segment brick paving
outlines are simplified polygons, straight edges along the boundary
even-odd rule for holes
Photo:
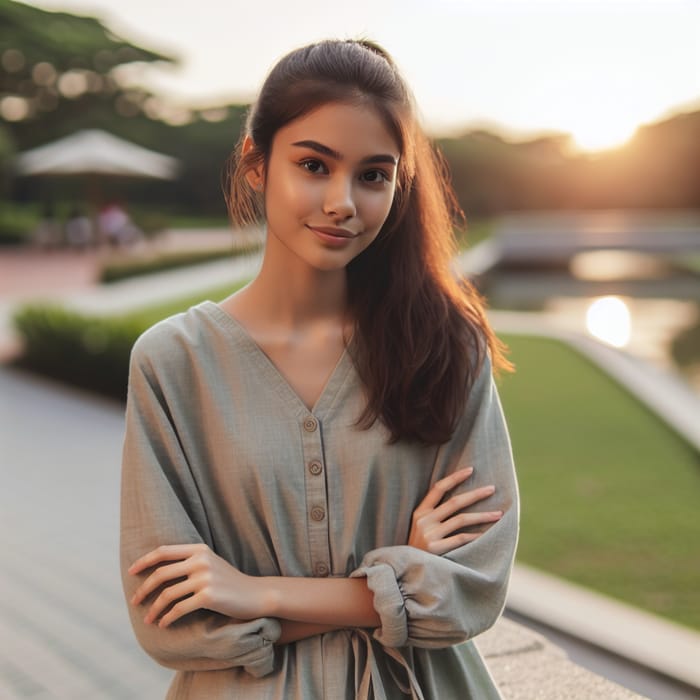
[[[29,298],[52,294],[58,291],[74,291],[91,288],[96,282],[101,254],[96,251],[79,252],[73,251],[44,251],[32,248],[0,250],[0,297],[16,299]]]

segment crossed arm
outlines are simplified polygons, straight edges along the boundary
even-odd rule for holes
[[[144,622],[165,628],[187,614],[199,609],[211,610],[237,620],[250,620],[260,617],[274,617],[280,620],[283,632],[277,643],[287,643],[335,629],[357,627],[376,627],[381,623],[373,604],[373,596],[365,578],[338,578],[258,577],[245,574],[217,555],[205,544],[163,545],[141,557],[129,567],[128,573],[135,576],[153,568],[129,601],[135,606],[144,605],[146,611]],[[481,532],[461,532],[464,527],[492,523],[502,518],[502,511],[474,512],[464,510],[494,494],[493,485],[469,490],[446,499],[446,494],[470,477],[473,470],[466,467],[436,482],[413,513],[408,545],[435,554],[443,554],[478,538]]]

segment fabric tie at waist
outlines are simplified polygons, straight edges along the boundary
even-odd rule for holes
[[[375,700],[387,700],[373,647],[372,640],[368,633],[360,629],[355,629],[351,632],[352,646],[355,660],[356,700],[369,700],[371,689]],[[386,647],[382,647],[383,652],[401,666],[405,672],[408,683],[404,683],[396,674],[389,664],[389,670],[397,685],[404,694],[411,696],[412,700],[425,700],[413,670],[409,663],[397,649]]]

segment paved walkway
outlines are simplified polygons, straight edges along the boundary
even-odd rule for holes
[[[117,554],[118,532],[119,458],[123,420],[122,406],[61,388],[18,371],[0,368],[0,460],[4,485],[0,491],[0,648],[0,696],[3,700],[65,698],[71,700],[161,698],[168,673],[155,665],[145,664],[133,640],[121,593]]]

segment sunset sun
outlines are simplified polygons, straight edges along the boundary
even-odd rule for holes
[[[620,98],[616,99],[612,95],[589,102],[582,99],[576,106],[576,113],[567,116],[567,129],[572,135],[575,148],[581,151],[593,152],[620,147],[626,144],[634,135],[641,122],[638,110],[628,108]]]
[[[639,124],[623,123],[621,119],[618,124],[614,119],[606,118],[598,121],[593,118],[571,129],[574,145],[579,151],[593,152],[617,148],[625,145],[633,136]]]

